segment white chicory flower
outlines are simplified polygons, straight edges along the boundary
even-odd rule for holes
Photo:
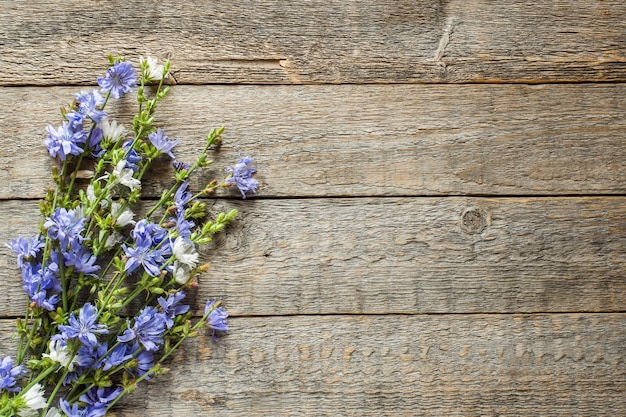
[[[74,366],[74,361],[71,356],[69,349],[62,341],[58,340],[51,340],[49,344],[49,353],[42,354],[43,357],[47,357],[56,362],[60,363],[64,367],[68,367],[69,371],[72,371]]]
[[[118,125],[115,120],[111,121],[105,118],[101,121],[100,125],[99,125],[103,133],[103,137],[110,139],[112,141],[118,141],[122,137],[125,132],[123,125]]]
[[[172,252],[180,263],[187,265],[191,268],[195,268],[197,266],[199,255],[194,244],[186,238],[180,236],[176,238],[176,239],[172,248]]]
[[[129,224],[135,224],[134,218],[134,214],[130,208],[126,208],[121,212],[122,205],[117,202],[112,202],[111,209],[111,214],[116,220],[116,225],[120,227],[124,227]]]
[[[113,247],[114,245],[123,240],[123,236],[121,234],[116,231],[113,231],[107,238],[105,242],[105,249],[109,249]]]
[[[91,184],[87,187],[86,194],[87,198],[90,203],[93,204],[97,199],[96,194],[95,196],[94,188],[93,184]]]
[[[25,407],[18,411],[18,416],[23,417],[34,417],[39,415],[39,411],[37,411],[47,406],[47,402],[44,396],[45,391],[41,384],[37,383],[30,388],[22,397],[25,403]]]
[[[126,160],[122,159],[118,163],[113,171],[111,175],[114,179],[110,185],[121,184],[126,186],[132,191],[133,191],[141,186],[141,181],[133,177],[134,171],[129,168],[125,168],[126,164]]]
[[[199,255],[194,244],[189,240],[180,236],[176,238],[176,239],[172,247],[172,253],[175,255],[176,259],[172,267],[172,273],[177,283],[183,285],[187,283],[191,277],[191,271],[198,265]]]
[[[61,415],[57,408],[55,407],[51,407],[47,412],[45,415],[45,417],[61,417]]]
[[[179,261],[175,261],[172,267],[172,273],[177,283],[181,285],[185,285],[189,281],[191,277],[191,268],[190,266]]]
[[[147,80],[152,81],[159,81],[163,78],[164,66],[157,64],[157,59],[149,56],[146,58],[140,57],[140,64],[143,68],[146,64],[147,68],[145,72]],[[165,74],[166,79],[169,74]]]

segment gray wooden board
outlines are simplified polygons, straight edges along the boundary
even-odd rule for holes
[[[207,297],[219,297],[236,315],[274,315],[310,313],[424,313],[624,311],[626,307],[626,199],[622,197],[568,198],[447,198],[294,199],[215,203],[215,209],[237,207],[243,215],[202,256],[212,264],[212,269],[200,277],[199,310]],[[22,315],[26,299],[22,293],[20,276],[8,248],[0,247],[0,315]],[[0,226],[0,243],[21,235],[36,234],[38,218],[36,202],[5,201],[0,203],[4,219]]]
[[[626,84],[559,84],[536,86],[520,85],[270,86],[176,86],[158,112],[157,124],[166,128],[167,133],[182,140],[177,151],[180,159],[190,161],[202,147],[202,141],[210,127],[227,127],[223,150],[215,156],[215,165],[201,178],[206,181],[224,174],[223,168],[233,164],[240,153],[255,156],[262,196],[356,196],[468,194],[491,195],[623,194],[626,190],[626,148],[623,143],[626,126]],[[59,107],[70,101],[79,88],[0,88],[0,100],[10,104],[0,109],[0,198],[39,198],[50,183],[50,160],[43,145],[46,124],[61,124]],[[155,196],[170,183],[169,162],[165,157],[158,165],[167,168],[153,171],[144,185],[144,196]],[[111,105],[112,115],[122,114],[127,127],[134,108],[132,97]]]
[[[190,162],[210,127],[226,126],[225,143],[212,166],[191,184],[197,190],[244,154],[256,158],[261,189],[258,200],[211,199],[211,210],[237,207],[242,215],[201,256],[213,264],[189,299],[198,315],[206,298],[220,298],[230,313],[231,331],[216,345],[208,335],[189,342],[169,364],[171,372],[147,383],[113,412],[118,416],[514,416],[616,416],[626,414],[626,249],[626,145],[626,19],[625,1],[394,1],[390,0],[281,2],[273,0],[229,2],[162,1],[84,2],[78,8],[58,1],[0,1],[0,212],[0,357],[15,350],[12,317],[23,315],[27,301],[10,250],[2,244],[12,237],[35,234],[39,220],[36,201],[50,184],[51,162],[42,146],[46,123],[59,124],[58,108],[82,88],[90,88],[107,66],[106,53],[173,59],[172,92],[157,117],[170,136],[182,138],[177,156]],[[155,168],[142,187],[147,200],[169,185],[171,168]],[[133,107],[128,99],[112,112],[128,125]],[[217,195],[236,197],[236,189]]]
[[[179,83],[348,83],[550,81],[626,81],[625,3],[621,0],[602,1],[564,0],[545,2],[510,0],[496,2],[368,0],[352,4],[341,0],[287,3],[279,1],[209,2],[180,1],[86,2],[76,9],[60,1],[23,1],[3,0],[0,4],[1,85],[52,85],[90,82],[106,64],[104,56],[109,53],[136,58],[140,55],[169,56],[175,61],[174,74]]]
[[[187,342],[169,364],[171,372],[144,384],[115,411],[117,416],[396,416],[469,416],[615,416],[626,408],[626,368],[624,354],[626,343],[626,314],[455,315],[309,316],[234,318],[230,320],[231,330],[215,345],[208,334]],[[0,353],[11,353],[16,343],[8,337],[14,329],[12,321],[3,319],[0,323]]]

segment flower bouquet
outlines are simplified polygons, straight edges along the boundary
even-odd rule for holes
[[[192,164],[178,160],[172,151],[180,141],[171,139],[155,123],[155,111],[171,89],[163,83],[169,75],[170,61],[159,66],[153,58],[141,59],[138,72],[129,62],[110,56],[110,65],[105,76],[97,79],[99,89],[77,93],[72,103],[62,110],[63,121],[60,127],[48,126],[45,146],[55,162],[52,173],[55,185],[40,203],[42,217],[39,236],[12,239],[8,244],[17,256],[17,265],[22,270],[23,287],[29,297],[25,317],[17,321],[17,352],[15,360],[7,355],[0,364],[0,416],[91,417],[103,416],[121,398],[135,389],[138,383],[163,372],[162,361],[173,354],[185,339],[208,327],[214,336],[228,329],[225,319],[228,315],[216,300],[207,301],[202,318],[194,321],[189,305],[185,303],[186,293],[197,288],[196,274],[208,269],[208,264],[201,264],[198,247],[207,243],[237,215],[236,210],[208,215],[206,204],[199,198],[209,196],[221,187],[237,186],[243,197],[257,191],[258,183],[253,177],[252,159],[243,157],[218,180],[213,180],[195,195],[189,188],[189,178],[196,171],[211,164],[206,152],[218,149],[223,128],[210,130],[203,150]],[[140,219],[137,213],[142,182],[152,165],[169,159],[173,164],[173,184],[156,200],[142,206],[145,213]],[[108,103],[136,89],[138,108],[130,131],[107,116],[105,109]]]

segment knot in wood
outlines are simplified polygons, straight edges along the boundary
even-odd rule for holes
[[[472,207],[466,209],[461,216],[461,227],[463,231],[469,234],[479,234],[488,226],[489,222],[488,214],[481,208]]]

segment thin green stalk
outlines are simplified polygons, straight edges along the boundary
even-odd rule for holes
[[[31,388],[49,375],[57,370],[57,366],[51,366],[41,373],[37,375],[37,377],[26,385],[15,398],[19,398],[20,397],[24,394]]]
[[[80,167],[84,158],[85,153],[84,152],[79,155],[78,161],[74,170],[73,175],[70,176],[70,183],[66,191],[66,197],[69,197],[73,188],[76,178],[80,169]],[[93,128],[92,126],[92,130],[93,132]],[[91,132],[90,135],[88,136],[91,136]]]
[[[32,320],[32,324],[30,328],[30,333],[27,339],[29,341],[28,342],[25,346],[24,350],[19,354],[20,358],[18,359],[24,359],[29,348],[29,346],[35,335],[36,331],[36,330],[41,323],[41,318],[37,318],[33,317]],[[19,364],[22,361],[18,361]],[[34,311],[33,314],[34,316]]]
[[[28,344],[25,345],[24,342],[26,338],[26,334],[22,332],[20,335],[20,339],[18,348],[17,359],[17,364],[21,364],[28,350]],[[30,299],[27,304],[27,311],[25,315],[25,320],[23,324],[25,331],[28,327],[28,324],[31,319],[32,310],[30,306]]]
[[[63,373],[61,377],[58,381],[48,399],[46,406],[42,412],[42,417],[45,415],[44,413],[50,406],[56,395],[63,384],[63,382],[67,376],[70,370],[70,365],[74,359],[76,353],[73,353],[68,364],[65,368]]]
[[[69,286],[70,282],[67,282],[72,278],[66,276],[65,271],[65,267],[63,259],[63,256],[59,256],[58,262],[59,270],[59,274],[61,278],[62,292],[62,297],[63,311],[67,312],[67,293]]]
[[[68,393],[67,392],[66,400],[70,403],[75,403],[80,397],[81,396],[86,393],[92,388],[96,386],[96,384],[92,382],[88,385],[84,389],[79,392],[75,394],[73,393],[73,389]],[[76,384],[73,388],[75,388],[79,386],[80,386],[80,384]]]

